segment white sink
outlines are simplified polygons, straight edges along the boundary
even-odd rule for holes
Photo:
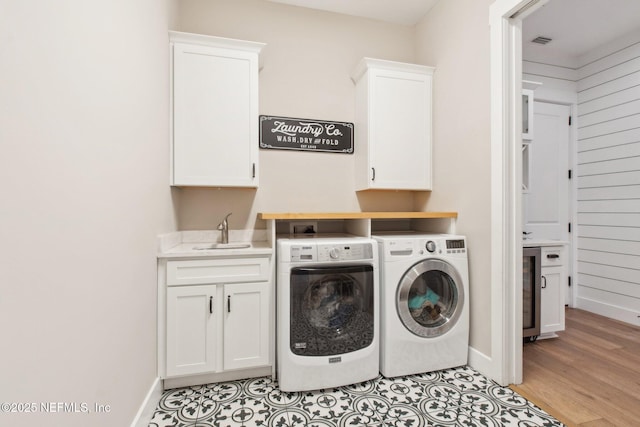
[[[216,243],[200,246],[196,246],[192,249],[197,250],[206,250],[229,249],[240,249],[249,248],[252,246],[248,243]]]

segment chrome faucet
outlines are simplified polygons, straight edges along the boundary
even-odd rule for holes
[[[221,243],[226,244],[228,243],[228,217],[233,213],[228,213],[223,220],[217,227],[218,230],[221,230]]]

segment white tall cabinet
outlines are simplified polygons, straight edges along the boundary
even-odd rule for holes
[[[258,89],[259,53],[264,45],[259,43],[186,33],[170,32],[171,76],[171,186],[257,187],[259,182],[258,147]]]
[[[384,189],[393,190],[414,190],[423,191],[432,189],[432,131],[432,78],[434,69],[430,67],[368,58],[364,58],[352,74],[352,78],[356,85],[356,133],[355,138],[356,190]]]

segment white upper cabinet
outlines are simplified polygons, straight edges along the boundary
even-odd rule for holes
[[[522,80],[522,138],[525,142],[529,142],[533,139],[534,119],[534,92],[542,83],[532,81]]]
[[[355,146],[356,190],[382,189],[397,190],[432,190],[432,79],[434,68],[420,65],[365,58],[359,64],[352,76],[356,86],[356,113]]]
[[[174,32],[170,32],[171,62],[172,139],[171,162],[171,186],[258,187],[258,93],[259,53],[264,44],[207,36]]]
[[[522,139],[529,141],[533,138],[533,108],[534,94],[533,90],[523,89],[522,92]]]

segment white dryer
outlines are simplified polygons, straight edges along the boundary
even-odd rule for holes
[[[380,372],[387,377],[391,377],[428,372],[466,365],[468,356],[469,316],[469,295],[468,264],[466,238],[459,235],[396,233],[373,236],[378,242],[380,259],[380,330]]]

